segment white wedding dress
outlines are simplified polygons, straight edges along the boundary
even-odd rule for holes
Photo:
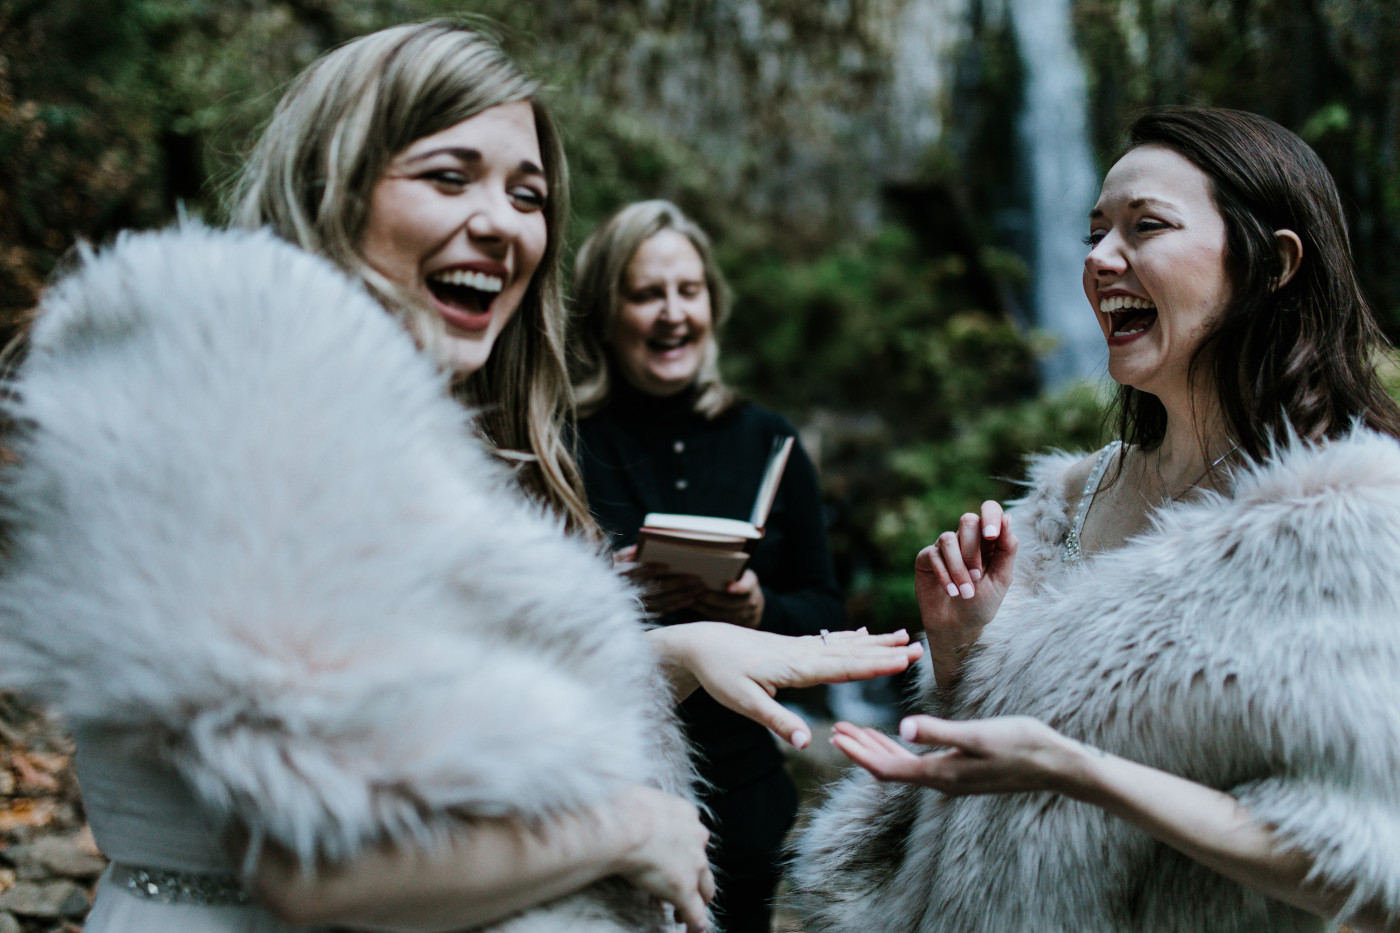
[[[96,899],[85,925],[85,933],[288,933],[292,929],[281,923],[239,890],[235,878],[236,868],[222,842],[222,828],[211,821],[178,774],[138,746],[139,742],[115,730],[77,727],[74,732],[78,748],[76,764],[87,816],[98,845],[113,863],[98,884]]]

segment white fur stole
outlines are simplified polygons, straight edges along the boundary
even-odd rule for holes
[[[123,236],[111,250],[90,254],[47,295],[8,411],[21,427],[12,442],[21,463],[4,474],[5,567],[0,582],[0,686],[36,694],[70,719],[147,734],[152,750],[177,769],[216,816],[237,819],[313,864],[318,856],[338,861],[381,839],[430,841],[457,815],[535,818],[598,801],[635,781],[687,795],[690,775],[666,688],[642,634],[634,594],[589,548],[521,498],[508,475],[472,435],[468,415],[444,392],[444,381],[383,308],[329,264],[263,233],[217,232],[189,225],[166,233]],[[646,923],[628,920],[628,929],[662,927],[659,908]],[[573,912],[577,930],[584,914],[610,915],[595,904]]]
[[[1013,513],[1023,538],[1015,585],[983,637],[945,714],[962,719],[1017,714],[1034,716],[1073,738],[1230,793],[1285,843],[1311,855],[1316,877],[1354,892],[1353,904],[1375,898],[1400,911],[1400,446],[1394,440],[1361,430],[1318,448],[1298,443],[1234,479],[1233,493],[1164,509],[1152,529],[1118,549],[1067,567],[1059,556],[1071,509],[1064,496],[1064,473],[1073,458],[1052,457],[1035,466],[1034,491]],[[1328,923],[1243,888],[1097,808],[1048,793],[949,798],[930,790],[882,784],[861,772],[841,783],[799,843],[794,884],[810,932],[906,933],[944,931],[1314,931]]]

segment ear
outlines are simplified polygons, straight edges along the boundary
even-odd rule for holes
[[[1291,229],[1280,229],[1273,232],[1279,263],[1279,274],[1271,280],[1271,289],[1276,290],[1286,284],[1295,274],[1300,266],[1303,255],[1303,245],[1299,236]]]

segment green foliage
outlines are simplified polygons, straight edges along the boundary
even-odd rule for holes
[[[1091,450],[1100,447],[1106,439],[1108,401],[1100,389],[1085,383],[1054,395],[1031,399],[988,411],[981,419],[965,424],[947,438],[904,448],[895,452],[890,463],[899,483],[908,493],[879,514],[873,526],[875,540],[883,550],[911,556],[945,530],[954,528],[963,512],[974,511],[985,500],[1007,501],[1019,497],[1026,455],[1052,449]]]
[[[735,314],[726,336],[725,365],[730,378],[759,397],[788,411],[803,412],[816,407],[861,409],[878,412],[890,419],[904,436],[928,436],[945,430],[956,413],[969,413],[1027,395],[1035,390],[1035,365],[1028,344],[1012,325],[981,303],[990,296],[976,294],[965,255],[927,253],[906,228],[891,225],[865,240],[844,244],[813,260],[787,260],[778,255],[737,255],[729,248],[720,255],[735,292]]]
[[[858,519],[870,532],[869,548],[876,557],[852,583],[852,607],[860,622],[879,632],[919,624],[911,570],[916,554],[944,531],[956,528],[959,517],[989,499],[1005,503],[1020,498],[1027,456],[1056,449],[1086,452],[1100,447],[1109,437],[1109,400],[1102,386],[1082,384],[1053,395],[1029,399],[989,409],[981,417],[962,422],[947,437],[897,448],[888,454],[890,473],[883,496],[872,497]]]
[[[673,200],[704,223],[707,218],[706,174],[698,156],[676,140],[623,110],[606,106],[602,101],[560,89],[551,95],[551,104],[559,120],[569,160],[573,209],[570,240],[576,244],[614,209],[634,201],[662,197]]]

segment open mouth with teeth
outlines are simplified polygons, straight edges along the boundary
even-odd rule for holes
[[[1100,300],[1099,311],[1109,318],[1111,337],[1119,338],[1135,336],[1149,329],[1155,324],[1158,314],[1156,307],[1147,299],[1125,296],[1117,296]]]
[[[439,302],[461,314],[473,317],[488,314],[493,300],[504,288],[504,279],[499,276],[472,270],[454,269],[430,275],[427,279],[427,288]],[[449,323],[454,323],[449,317]]]
[[[693,342],[693,338],[690,333],[676,335],[654,336],[647,339],[646,345],[652,352],[664,354],[675,352],[681,350]]]

